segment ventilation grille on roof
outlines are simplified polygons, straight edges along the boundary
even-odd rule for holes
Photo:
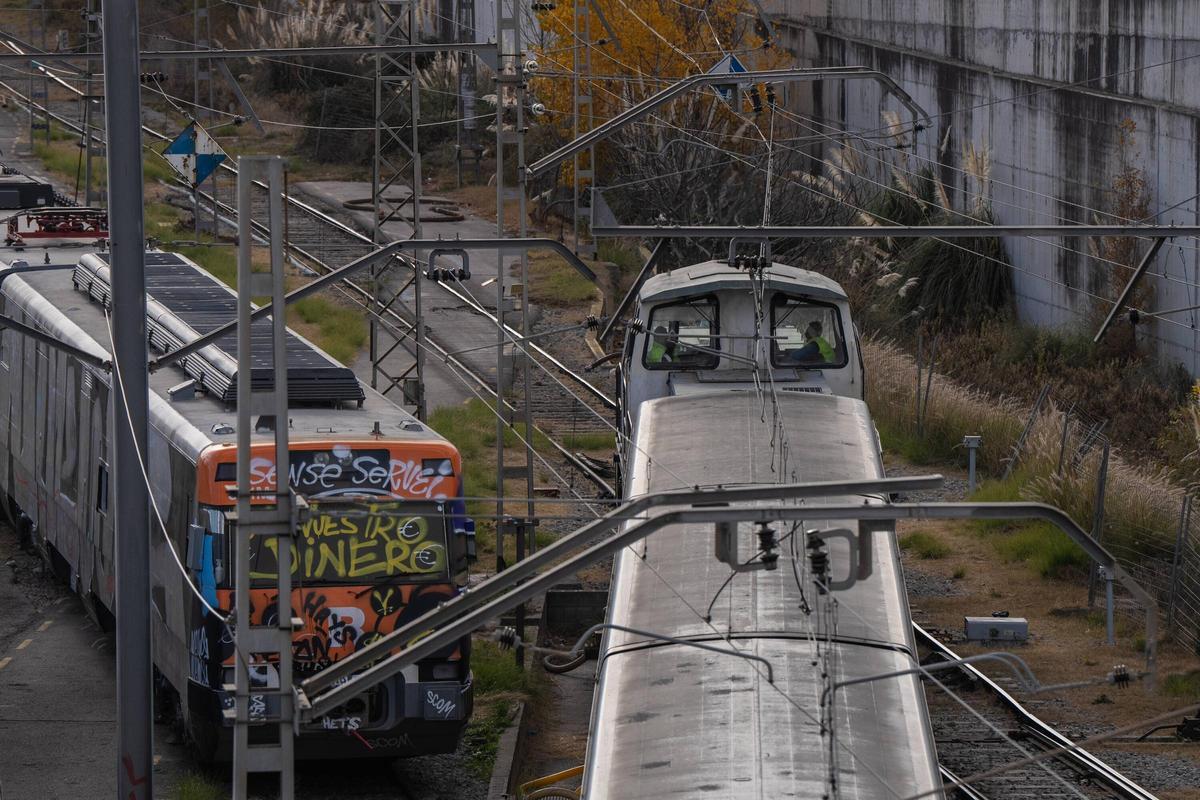
[[[174,350],[236,317],[236,296],[216,280],[174,253],[146,252],[145,259],[149,343],[162,353]],[[361,404],[366,395],[352,370],[334,361],[290,332],[286,340],[289,404],[305,404],[355,402]],[[183,370],[214,396],[231,405],[236,402],[238,371],[236,331],[219,338],[213,345],[178,361]],[[271,320],[264,318],[252,324],[252,385],[257,392],[273,387]],[[75,267],[73,279],[75,286],[106,307],[110,307],[109,253],[94,254],[104,265],[82,261]]]

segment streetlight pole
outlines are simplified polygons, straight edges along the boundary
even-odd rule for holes
[[[149,495],[140,460],[146,455],[148,388],[144,255],[142,147],[140,108],[138,9],[136,0],[106,0],[103,7],[104,77],[112,283],[112,329],[119,390],[115,394],[115,422],[114,487],[117,536],[116,569],[118,755],[118,799],[152,798],[152,660],[151,656]]]

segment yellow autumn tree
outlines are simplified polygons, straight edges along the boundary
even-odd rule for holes
[[[577,27],[575,2],[536,4],[541,39],[533,48],[541,68],[531,89],[548,112],[539,122],[537,142],[546,148],[574,138],[573,98],[575,72],[581,73],[581,93],[591,94],[593,125],[610,118],[681,77],[706,71],[726,56],[733,53],[748,69],[767,69],[790,63],[790,58],[763,38],[756,13],[749,0],[597,0],[616,37],[615,41],[590,5],[587,34],[582,21]],[[630,148],[641,152],[641,145],[661,145],[683,132],[700,136],[710,145],[741,151],[763,138],[738,132],[753,127],[739,109],[732,108],[711,91],[696,91],[660,110],[648,121],[610,140],[599,149],[600,168],[605,174],[622,175],[628,170]],[[572,179],[572,164],[565,164],[560,177],[569,184]],[[583,71],[585,55],[590,55],[589,70]],[[588,130],[587,119],[580,121],[580,132]]]

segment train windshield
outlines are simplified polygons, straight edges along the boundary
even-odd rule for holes
[[[774,366],[808,369],[837,368],[845,366],[847,361],[845,342],[839,312],[835,305],[779,294],[773,299],[771,307],[772,341],[772,362]]]
[[[313,504],[307,519],[299,528],[292,550],[292,573],[294,582],[305,584],[374,584],[382,582],[435,582],[449,580],[447,534],[450,521],[450,511],[441,503],[409,503]],[[256,585],[273,585],[277,574],[278,538],[253,536],[251,540],[251,580]]]
[[[705,297],[685,302],[658,306],[651,313],[643,364],[650,369],[708,369],[717,367],[720,355],[714,351],[719,350],[719,310],[715,297]]]

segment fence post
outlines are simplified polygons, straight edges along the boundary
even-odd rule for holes
[[[1104,509],[1105,501],[1107,472],[1110,453],[1110,443],[1106,440],[1104,444],[1101,459],[1098,470],[1093,512],[1092,537],[1098,542],[1103,542]],[[1093,560],[1089,568],[1088,603],[1089,608],[1094,607],[1095,601],[1097,574],[1097,565]]]
[[[1071,419],[1073,413],[1074,405],[1073,403],[1064,414],[1062,435],[1060,445],[1060,454],[1056,474],[1060,476],[1063,472],[1066,445],[1069,436]]]
[[[916,361],[916,382],[915,413],[916,435],[919,441],[922,435],[922,422],[921,418],[922,396],[922,371],[923,349],[923,339],[922,330],[918,327],[917,336]]]
[[[1168,604],[1167,627],[1168,633],[1173,633],[1176,623],[1177,604],[1182,558],[1182,549],[1185,536],[1190,524],[1191,503],[1192,499],[1190,493],[1185,495],[1181,508],[1179,525],[1173,553]]]
[[[1013,454],[1008,460],[1002,480],[1008,480],[1015,465],[1019,458],[1025,443],[1034,425],[1044,403],[1050,392],[1050,384],[1046,383],[1043,387],[1027,420],[1024,428],[1013,449]]]

